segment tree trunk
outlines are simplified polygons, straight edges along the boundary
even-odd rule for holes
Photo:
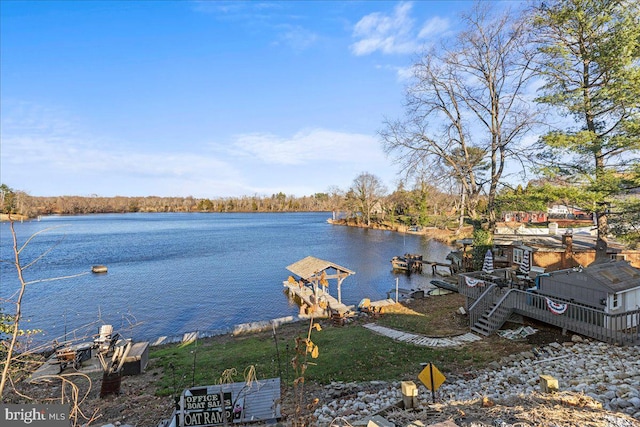
[[[464,189],[461,193],[460,210],[458,232],[460,232],[464,225],[464,221],[465,203],[465,194]]]
[[[595,262],[603,262],[608,261],[609,257],[607,253],[608,245],[608,236],[607,238],[608,231],[607,214],[606,209],[596,212],[597,224],[596,256]]]

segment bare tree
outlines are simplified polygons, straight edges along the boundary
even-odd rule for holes
[[[2,396],[14,361],[14,356],[18,343],[18,337],[24,333],[19,326],[22,318],[22,303],[28,286],[37,283],[66,279],[83,275],[89,273],[82,273],[75,275],[28,281],[25,277],[25,271],[31,267],[49,253],[54,248],[51,247],[41,254],[30,261],[25,263],[21,261],[20,255],[27,246],[36,236],[49,230],[45,229],[34,234],[30,237],[21,245],[19,245],[10,211],[9,212],[9,225],[12,238],[14,260],[0,260],[0,262],[4,262],[11,263],[15,267],[19,283],[19,287],[12,302],[15,307],[15,311],[9,316],[10,320],[9,324],[5,325],[9,336],[8,342],[4,343],[6,350],[6,354],[4,354],[3,369],[0,378],[0,396]]]
[[[414,83],[406,87],[406,114],[402,120],[386,121],[384,129],[380,132],[386,152],[395,154],[404,171],[409,174],[427,168],[437,177],[454,177],[461,187],[469,214],[473,216],[484,185],[487,183],[489,227],[495,227],[495,200],[498,184],[504,173],[507,160],[519,156],[518,144],[535,122],[536,115],[525,96],[533,72],[529,67],[531,57],[525,22],[509,12],[493,14],[486,3],[478,3],[471,12],[462,17],[464,28],[453,41],[443,41],[441,48],[428,50],[414,67]],[[484,170],[490,171],[487,179],[483,175]]]
[[[371,217],[375,210],[382,210],[382,200],[387,190],[378,177],[367,172],[363,172],[355,178],[347,196],[355,207],[354,212],[361,214],[364,219],[367,226],[371,226]]]

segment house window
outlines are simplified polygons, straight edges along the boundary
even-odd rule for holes
[[[620,261],[621,260],[626,260],[626,254],[611,254],[610,256],[612,260]]]
[[[517,264],[521,264],[522,262],[524,250],[515,248],[513,250],[513,263]]]
[[[612,299],[612,309],[615,309],[619,307],[619,298],[618,294],[613,294]]]

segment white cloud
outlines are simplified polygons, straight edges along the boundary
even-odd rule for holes
[[[241,182],[241,175],[235,167],[224,160],[205,153],[142,151],[132,147],[133,143],[124,143],[98,137],[82,130],[74,120],[68,120],[64,112],[44,109],[33,105],[4,103],[5,110],[2,119],[2,147],[1,166],[3,183],[15,188],[31,192],[35,195],[61,195],[103,193],[100,189],[110,188],[105,195],[169,195],[166,190],[180,181],[202,182],[215,180]],[[145,194],[143,189],[150,189],[156,186],[158,190]]]
[[[443,34],[447,32],[450,26],[449,20],[445,18],[441,18],[436,16],[428,20],[423,26],[418,34],[418,38],[423,39],[428,39],[434,36],[438,36]]]
[[[421,28],[416,29],[415,21],[411,16],[413,4],[409,2],[402,2],[396,6],[391,15],[377,12],[364,16],[353,28],[353,37],[358,40],[351,45],[351,52],[359,56],[370,54],[377,51],[387,54],[412,54],[420,50],[424,42],[447,32],[450,26],[448,19],[435,16],[426,21]]]
[[[172,151],[148,148],[136,145],[134,141],[121,141],[95,135],[82,129],[77,120],[68,120],[68,114],[31,107],[20,110],[6,106],[2,118],[2,154],[0,161],[3,183],[37,196],[77,195],[126,196],[167,196],[222,197],[283,192],[299,196],[325,191],[330,186],[348,187],[357,174],[364,171],[380,174],[382,179],[390,180],[393,174],[375,135],[352,133],[318,128],[306,129],[289,136],[260,133],[238,135],[229,143],[216,142],[188,148],[177,143]]]
[[[259,133],[238,135],[233,146],[241,155],[257,158],[266,163],[284,165],[300,165],[318,161],[324,161],[336,163],[349,162],[362,158],[377,159],[382,157],[378,142],[374,136],[361,134],[340,132],[323,129],[310,129],[301,131],[290,137],[286,138],[270,134],[263,134]]]
[[[373,13],[365,16],[355,25],[353,32],[353,36],[359,40],[351,45],[352,52],[356,55],[364,55],[372,53],[378,50],[386,54],[401,53],[411,53],[415,51],[417,46],[411,32],[413,28],[414,22],[410,15],[412,4],[407,2],[403,2],[396,6],[391,16],[378,12]]]
[[[405,83],[409,82],[413,78],[415,74],[414,66],[401,67],[397,66],[387,65],[380,65],[376,67],[380,69],[391,70],[396,74],[398,82]]]

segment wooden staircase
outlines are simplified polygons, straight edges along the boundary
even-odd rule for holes
[[[500,328],[510,317],[513,312],[513,309],[509,307],[505,307],[506,304],[500,304],[497,302],[493,302],[490,306],[478,319],[471,327],[471,330],[481,335],[488,336]],[[502,300],[503,303],[506,300]]]
[[[512,314],[522,315],[584,336],[618,345],[640,345],[640,308],[620,313],[609,313],[600,308],[577,303],[572,300],[568,301],[554,296],[549,296],[533,291],[499,285],[484,278],[483,273],[479,272],[472,277],[470,273],[458,275],[458,292],[467,298],[467,309],[471,331],[487,337],[502,327]],[[551,311],[548,304],[550,300],[565,307],[562,312]],[[476,281],[467,283],[469,276]]]

